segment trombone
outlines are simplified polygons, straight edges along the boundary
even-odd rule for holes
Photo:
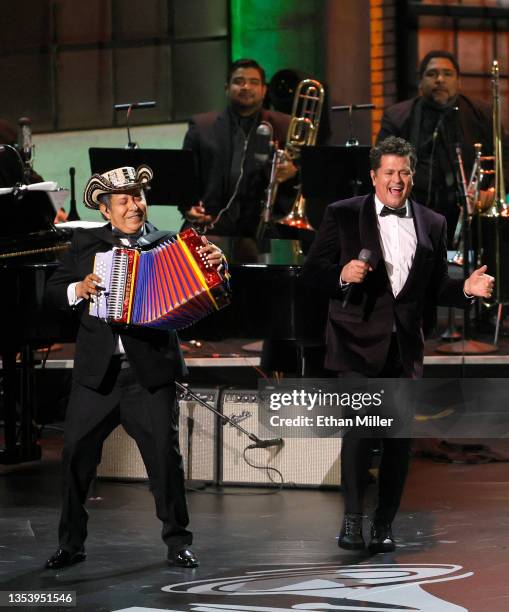
[[[293,160],[298,160],[302,146],[314,146],[316,142],[325,95],[324,88],[319,81],[312,79],[303,79],[297,87],[293,103],[292,114],[287,134],[287,139],[283,156],[280,152],[275,153],[273,161],[273,172],[276,165],[286,156]],[[276,223],[300,229],[315,231],[307,218],[305,208],[305,199],[302,194],[302,187],[300,184],[297,188],[297,194],[289,214]],[[270,217],[277,192],[277,182],[268,190],[262,211],[261,223],[267,223]]]
[[[302,146],[314,146],[316,142],[325,95],[324,89],[321,83],[312,79],[305,79],[299,83],[295,94],[292,112],[292,118],[289,126],[285,150],[293,160],[299,159]],[[302,192],[302,185],[299,185],[294,203],[288,215],[287,215],[277,223],[299,229],[315,231],[306,216],[306,202]]]
[[[501,218],[509,217],[509,208],[506,200],[506,196],[503,167],[501,109],[499,77],[499,60],[494,60],[492,66],[493,127],[493,156],[481,157],[479,148],[475,151],[478,155],[479,178],[477,186],[478,196],[474,201],[479,217],[479,226],[485,217],[493,219],[494,229],[494,247],[496,290],[494,304],[498,304],[494,343],[497,344],[502,316],[502,308],[504,301],[502,290],[502,270],[501,253],[500,224]],[[494,176],[493,186],[489,189],[483,191],[480,184],[483,174],[490,174]],[[481,160],[488,160],[493,162],[493,170],[482,170]],[[479,239],[482,240],[482,231],[479,227]],[[479,244],[479,251],[484,251],[483,246]]]
[[[493,144],[494,170],[493,201],[486,216],[496,217],[509,215],[509,210],[507,205],[502,161],[503,160],[502,147],[502,131],[500,105],[499,64],[497,60],[494,60],[492,66],[492,82],[493,104]]]

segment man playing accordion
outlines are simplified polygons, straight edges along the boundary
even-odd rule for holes
[[[162,538],[167,547],[168,563],[181,567],[197,567],[198,561],[190,547],[193,535],[187,528],[189,520],[185,495],[183,463],[179,448],[177,407],[174,380],[185,373],[185,366],[175,331],[133,326],[115,327],[89,313],[89,303],[100,294],[102,278],[93,273],[95,254],[110,251],[113,247],[134,245],[141,237],[155,245],[168,238],[168,233],[158,232],[147,220],[147,207],[143,190],[153,177],[152,170],[147,166],[141,166],[136,170],[130,167],[119,168],[92,177],[85,187],[84,202],[87,207],[99,210],[108,223],[100,228],[76,229],[70,247],[47,286],[46,301],[56,308],[76,310],[80,318],[73,373],[73,383],[65,420],[63,458],[63,497],[59,531],[59,548],[46,564],[48,569],[58,569],[86,559],[84,544],[87,534],[87,513],[84,506],[88,490],[101,456],[103,441],[120,422],[129,435],[135,439],[146,467],[155,501],[157,517],[163,522]],[[208,264],[215,267],[221,266],[222,254],[217,247],[205,241],[199,255]]]

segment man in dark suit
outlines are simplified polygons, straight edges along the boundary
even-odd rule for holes
[[[494,279],[486,274],[486,266],[474,271],[466,281],[449,279],[447,272],[446,245],[446,222],[444,217],[410,200],[416,161],[414,148],[401,138],[390,137],[371,150],[371,175],[375,193],[334,203],[329,206],[304,267],[303,277],[307,283],[330,296],[326,341],[327,347],[325,367],[338,372],[339,377],[419,378],[422,374],[423,358],[422,315],[425,296],[432,296],[437,303],[462,307],[471,296],[490,297]],[[391,526],[399,506],[409,462],[409,439],[384,439],[379,477],[379,499],[372,524],[369,548],[373,552],[391,551],[395,547]],[[348,549],[363,549],[362,521],[364,488],[372,441],[352,430],[345,435],[342,447],[342,482],[345,498],[345,515],[339,538],[339,546]],[[369,261],[363,261],[358,257],[362,249],[369,250]]]
[[[413,194],[417,201],[443,214],[447,219],[449,248],[455,248],[454,235],[459,213],[456,178],[456,145],[460,144],[467,180],[470,175],[475,156],[474,143],[481,143],[483,155],[493,155],[493,128],[491,106],[481,101],[474,100],[460,93],[460,69],[456,58],[449,51],[430,51],[421,61],[419,69],[419,82],[420,96],[403,101],[387,108],[383,116],[380,131],[377,137],[377,143],[392,135],[401,137],[412,143],[416,149],[418,159]]]
[[[100,210],[109,224],[93,229],[77,229],[59,267],[49,281],[47,288],[47,302],[58,308],[78,310],[80,322],[76,345],[72,390],[67,410],[64,432],[63,467],[63,502],[59,530],[59,548],[46,564],[48,569],[56,569],[85,560],[84,544],[87,534],[87,513],[84,506],[88,490],[101,457],[102,443],[119,422],[136,441],[146,467],[155,499],[157,515],[163,524],[162,538],[167,547],[169,563],[182,567],[196,567],[198,562],[191,548],[192,535],[187,526],[189,521],[185,495],[183,466],[179,448],[178,419],[174,382],[185,370],[176,333],[156,329],[129,327],[114,328],[102,320],[89,314],[89,305],[100,289],[101,280],[93,271],[95,253],[108,251],[121,244],[132,245],[143,237],[144,242],[155,245],[169,236],[167,232],[155,232],[155,228],[146,221],[146,204],[142,188],[152,179],[152,170],[145,165],[136,169],[128,167],[120,168],[92,177],[85,188],[84,201],[87,207]],[[221,252],[210,243],[202,247],[207,260],[214,265],[220,265]]]
[[[194,116],[189,123],[189,128],[184,139],[183,148],[193,150],[199,185],[200,201],[189,208],[180,209],[187,222],[211,228],[210,233],[216,235],[251,236],[255,234],[261,214],[261,205],[268,182],[268,165],[255,157],[257,145],[257,128],[263,122],[269,124],[273,131],[273,139],[283,148],[285,144],[290,120],[289,115],[261,108],[267,89],[264,69],[253,59],[239,59],[231,65],[225,88],[228,104],[224,112],[210,112]],[[279,183],[287,182],[286,188],[280,189],[274,212],[276,216],[285,214],[295,192],[290,188],[297,169],[290,159],[285,159],[277,167],[277,179]],[[284,209],[285,194],[287,205]]]

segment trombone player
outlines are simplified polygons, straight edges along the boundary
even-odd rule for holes
[[[264,69],[254,59],[238,59],[230,67],[225,88],[227,107],[221,112],[208,112],[192,117],[182,147],[193,151],[199,184],[200,200],[189,208],[179,207],[187,225],[192,224],[207,229],[213,235],[243,236],[254,237],[259,221],[268,177],[269,138],[263,134],[268,130],[272,132],[272,141],[284,147],[291,116],[279,112],[263,109],[263,103],[267,89]],[[276,180],[281,185],[274,211],[279,216],[286,214],[294,196],[293,185],[298,168],[286,155],[276,168]],[[262,123],[266,125],[260,129]]]
[[[418,159],[413,190],[413,195],[417,201],[446,216],[448,233],[448,249],[456,248],[454,239],[459,213],[455,175],[455,145],[460,144],[466,176],[470,176],[475,157],[474,143],[480,143],[483,155],[493,155],[493,128],[492,111],[490,105],[463,95],[460,91],[460,68],[457,58],[446,50],[435,50],[429,52],[421,61],[419,69],[419,96],[398,103],[388,108],[383,115],[381,129],[377,137],[377,144],[389,136],[405,137],[416,149]]]

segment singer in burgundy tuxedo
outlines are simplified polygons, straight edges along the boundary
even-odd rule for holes
[[[215,223],[208,233],[215,235],[253,236],[257,228],[269,175],[268,164],[254,157],[257,152],[267,159],[269,152],[269,139],[260,138],[257,129],[263,121],[271,125],[273,130],[273,140],[277,141],[280,148],[284,148],[291,116],[261,108],[266,94],[265,71],[252,59],[241,59],[232,64],[225,87],[228,103],[227,108],[221,112],[210,112],[194,116],[189,123],[189,127],[184,139],[183,148],[193,151],[199,186],[199,201],[189,208],[179,207],[187,223],[204,226]],[[285,215],[295,196],[292,179],[297,171],[295,165],[288,159],[278,167],[278,180],[281,184],[274,212],[276,217]],[[218,221],[214,222],[220,211],[224,211]]]
[[[303,281],[330,296],[330,302],[327,326],[325,366],[342,377],[419,378],[423,373],[423,352],[422,315],[425,296],[431,296],[438,304],[463,307],[471,296],[490,296],[493,288],[493,278],[485,274],[485,267],[475,271],[466,281],[450,279],[447,272],[446,245],[446,222],[444,217],[410,200],[416,159],[413,147],[403,139],[390,137],[371,150],[371,175],[375,193],[334,203],[329,206],[305,264],[303,274]],[[373,521],[369,547],[372,552],[390,551],[395,547],[391,526],[399,506],[409,462],[409,439],[384,439],[379,477],[379,498]],[[363,549],[362,521],[364,488],[369,464],[372,441],[353,430],[345,435],[342,447],[342,482],[345,498],[345,515],[338,546],[348,549]]]

